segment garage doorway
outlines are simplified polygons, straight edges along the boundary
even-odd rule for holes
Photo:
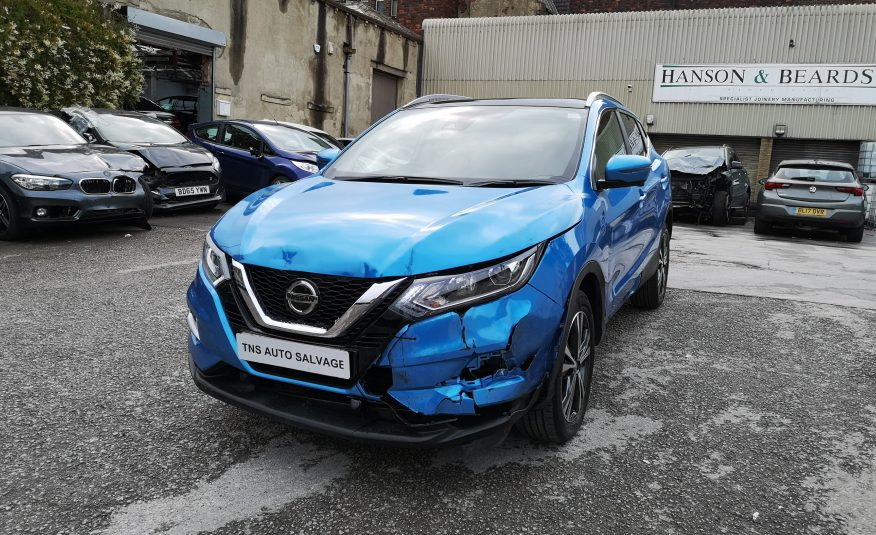
[[[214,88],[213,69],[217,48],[225,47],[227,42],[224,33],[208,28],[132,7],[121,7],[136,31],[136,50],[144,65],[144,89],[138,111],[151,112],[168,112],[176,117],[174,126],[184,131],[192,123],[213,119]]]
[[[398,86],[399,78],[390,74],[376,70],[373,70],[372,87],[371,112],[371,120],[372,124],[397,108],[398,102]]]

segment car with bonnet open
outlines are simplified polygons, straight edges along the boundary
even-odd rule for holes
[[[686,212],[695,215],[698,221],[708,221],[717,226],[725,225],[738,215],[743,223],[747,219],[748,207],[751,196],[751,181],[747,171],[733,148],[727,145],[720,146],[703,146],[671,149],[662,154],[670,168],[673,200],[673,206],[677,215]]]
[[[422,97],[386,116],[345,148],[320,152],[321,172],[311,177],[258,190],[231,208],[206,236],[201,262],[187,295],[191,376],[200,389],[222,401],[302,427],[353,439],[404,445],[447,444],[503,436],[515,424],[536,440],[562,444],[581,428],[591,389],[596,349],[612,316],[628,301],[647,310],[659,307],[666,294],[672,221],[668,167],[649,141],[639,120],[614,98],[596,92],[587,99],[476,99],[446,95]]]
[[[60,111],[61,115],[76,131],[98,143],[110,145],[137,154],[148,163],[142,178],[149,190],[156,210],[171,210],[214,207],[225,199],[225,188],[218,159],[205,149],[191,142],[176,130],[160,120],[138,112],[77,107],[68,107]]]

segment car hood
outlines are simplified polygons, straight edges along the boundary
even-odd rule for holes
[[[288,151],[277,149],[276,151],[278,155],[284,158],[289,159],[294,159],[300,161],[304,161],[312,163],[316,163],[317,161],[316,152],[296,152]]]
[[[154,166],[158,168],[184,167],[200,165],[208,165],[212,163],[212,156],[210,152],[203,148],[192,143],[184,143],[173,145],[159,145],[124,143],[112,143],[115,147],[135,153]]]
[[[140,157],[113,147],[91,144],[77,145],[7,148],[0,148],[0,160],[34,174],[51,175],[59,175],[82,172],[102,172],[110,170],[118,170],[142,172],[145,166],[145,162]]]
[[[211,232],[216,244],[238,261],[272,268],[342,276],[376,278],[415,275],[461,267],[501,258],[528,248],[564,231],[579,221],[582,215],[581,195],[565,184],[526,188],[492,188],[336,181],[316,176],[286,185],[269,187],[251,195],[230,209]]]

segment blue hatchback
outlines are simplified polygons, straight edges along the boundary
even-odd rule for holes
[[[603,336],[607,320],[627,301],[650,310],[663,303],[668,273],[671,227],[669,170],[652,146],[639,121],[615,99],[596,92],[586,100],[480,100],[444,95],[423,97],[387,116],[340,153],[322,153],[328,164],[317,176],[260,190],[233,207],[207,235],[201,265],[188,292],[190,369],[197,386],[218,399],[301,427],[351,438],[398,444],[440,444],[462,442],[507,431],[514,424],[536,440],[561,443],[573,437],[582,424],[591,388],[595,347]]]
[[[337,148],[326,140],[312,133],[286,124],[273,121],[228,120],[194,124],[189,129],[188,136],[193,142],[206,148],[219,160],[227,193],[239,198],[270,185],[294,181],[311,175],[318,171],[316,164],[316,154],[323,150]]]

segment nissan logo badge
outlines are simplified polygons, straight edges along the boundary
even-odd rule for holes
[[[300,279],[293,282],[288,288],[286,292],[286,300],[288,308],[293,312],[300,315],[308,315],[316,308],[319,299],[317,290],[314,284],[304,279]]]

